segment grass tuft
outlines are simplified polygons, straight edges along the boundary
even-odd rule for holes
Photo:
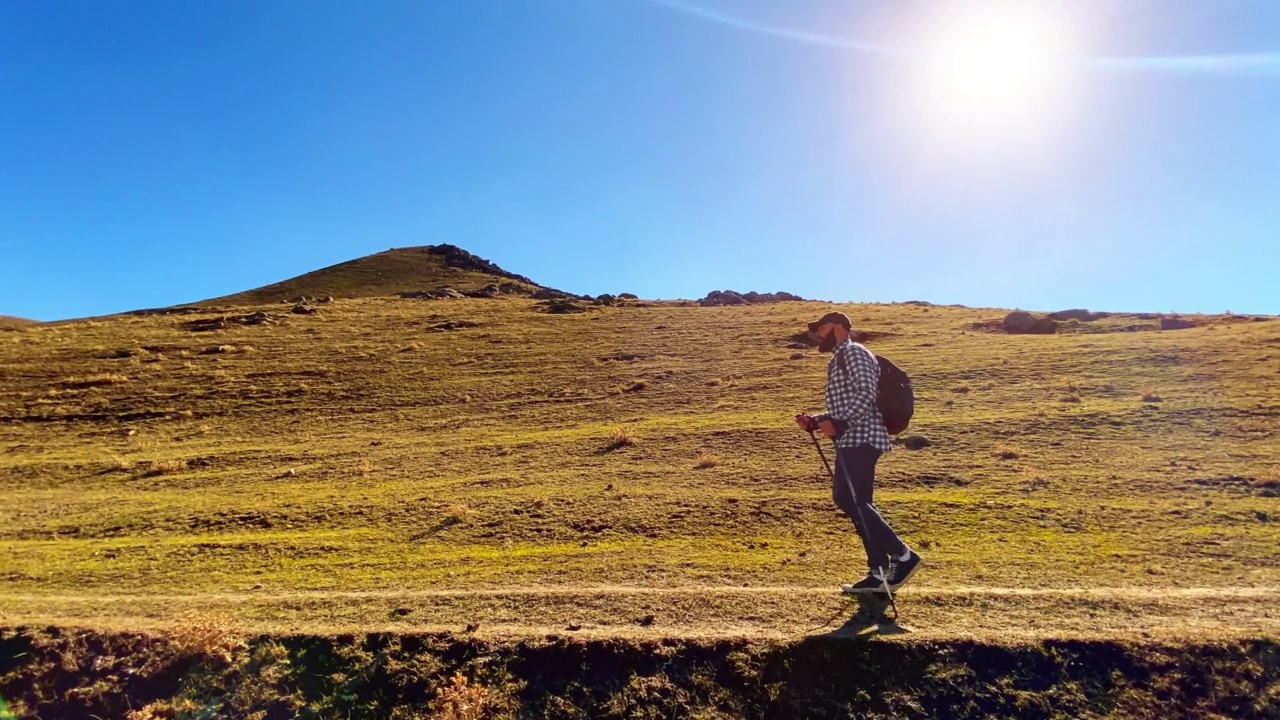
[[[605,447],[606,451],[611,451],[637,445],[638,439],[629,426],[620,426],[612,432]]]
[[[238,626],[232,617],[223,613],[194,611],[190,611],[180,616],[178,623],[167,633],[176,652],[183,657],[198,657],[218,660],[225,663],[230,663],[232,653],[243,645]]]
[[[1021,453],[1015,448],[1008,446],[998,446],[996,449],[996,456],[1003,460],[1016,460],[1021,457]]]
[[[63,385],[69,388],[81,389],[95,387],[103,387],[130,382],[130,378],[120,373],[100,373],[82,377],[69,377],[63,381]]]
[[[116,454],[112,453],[108,459],[106,472],[130,472],[133,468],[133,463],[129,460]]]
[[[1142,395],[1142,402],[1147,403],[1159,403],[1163,401],[1163,397],[1154,392],[1144,392]]]
[[[713,454],[703,454],[698,457],[695,465],[695,469],[706,469],[715,467],[719,464],[721,460],[720,456]]]
[[[175,474],[187,470],[189,466],[189,461],[185,459],[169,459],[163,460],[151,461],[143,477],[151,477]]]
[[[456,503],[448,506],[445,511],[444,523],[448,525],[456,525],[464,523],[475,513],[467,504]]]

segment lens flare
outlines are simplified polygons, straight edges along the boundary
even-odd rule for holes
[[[1063,61],[1068,33],[1061,19],[1043,11],[1044,5],[994,2],[967,4],[963,11],[938,14],[920,40],[920,90],[933,115],[953,122],[972,121],[998,124],[1002,121],[1031,117],[1043,111],[1060,89],[1057,72]]]

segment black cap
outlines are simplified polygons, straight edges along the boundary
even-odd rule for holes
[[[843,313],[834,311],[822,316],[819,320],[808,323],[808,327],[811,332],[816,332],[823,324],[834,323],[841,325],[847,330],[851,330],[851,322],[847,316]]]

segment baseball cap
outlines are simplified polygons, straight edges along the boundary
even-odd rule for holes
[[[851,329],[851,322],[847,316],[843,313],[834,311],[826,314],[817,320],[809,323],[808,327],[811,332],[815,332],[823,325],[829,323],[836,323],[842,326],[847,330]]]

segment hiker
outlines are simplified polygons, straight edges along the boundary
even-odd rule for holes
[[[829,363],[826,390],[827,413],[811,416],[799,413],[794,419],[807,432],[819,431],[834,442],[836,449],[833,496],[836,505],[851,518],[867,555],[868,575],[856,583],[841,585],[844,593],[867,593],[900,588],[918,568],[921,560],[891,529],[873,504],[873,488],[876,463],[882,454],[891,450],[890,437],[877,404],[877,391],[881,368],[874,353],[850,338],[851,322],[842,312],[830,312],[808,326],[820,341],[819,351],[834,353]]]

